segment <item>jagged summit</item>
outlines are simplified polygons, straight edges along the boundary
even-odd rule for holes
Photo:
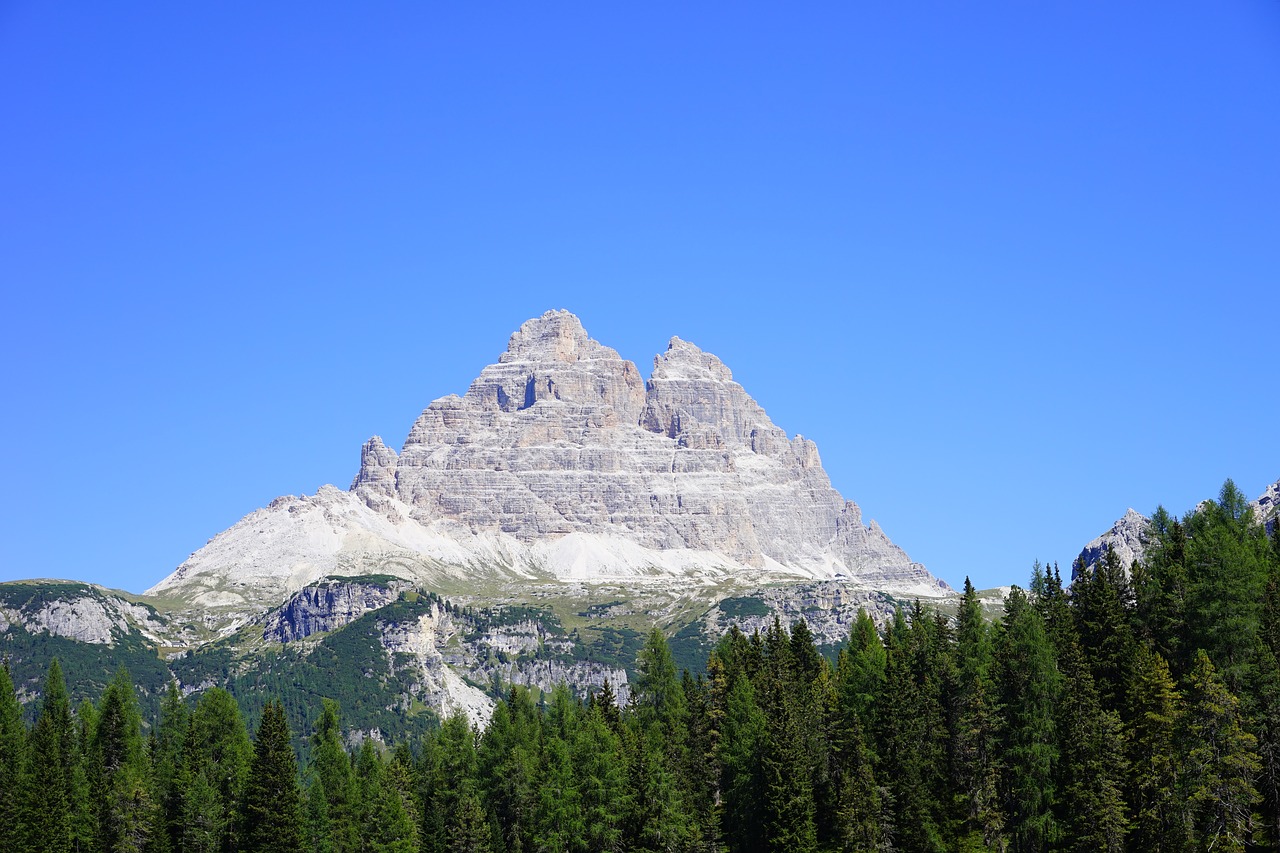
[[[215,575],[241,573],[250,554],[254,585],[289,593],[334,568],[386,563],[389,554],[419,576],[443,571],[461,577],[480,570],[590,582],[607,578],[701,578],[700,584],[736,577],[808,579],[842,578],[863,587],[916,595],[947,593],[949,588],[915,563],[874,524],[864,525],[859,508],[832,488],[813,442],[778,429],[718,357],[673,337],[646,382],[634,364],[588,335],[576,316],[560,309],[522,323],[496,362],[483,368],[464,395],[437,398],[419,415],[398,454],[375,435],[362,446],[360,468],[347,494],[329,490],[265,509],[215,539],[153,590],[207,581],[209,603],[245,593]],[[255,531],[295,550],[274,555]]]
[[[1135,561],[1143,556],[1148,540],[1150,528],[1150,519],[1132,508],[1128,508],[1124,515],[1114,523],[1110,529],[1087,544],[1073,565],[1073,580],[1082,573],[1090,572],[1103,558],[1107,549],[1113,550],[1123,569],[1127,572]]]

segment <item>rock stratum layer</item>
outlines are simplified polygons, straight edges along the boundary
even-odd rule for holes
[[[399,454],[375,437],[363,446],[360,469],[347,494],[327,486],[312,497],[279,499],[215,538],[149,593],[180,597],[202,607],[232,607],[260,599],[272,603],[329,573],[385,572],[417,579],[461,581],[481,574],[588,582],[608,579],[738,581],[843,579],[857,586],[909,595],[941,595],[951,590],[890,540],[875,523],[863,524],[860,509],[833,489],[812,441],[779,430],[717,357],[674,337],[645,382],[634,364],[588,336],[575,315],[554,310],[521,325],[497,363],[484,368],[464,395],[437,398],[418,418]]]

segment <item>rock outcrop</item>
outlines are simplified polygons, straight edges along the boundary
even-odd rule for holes
[[[653,551],[687,550],[721,555],[746,566],[785,566],[811,577],[850,577],[873,586],[947,589],[891,542],[875,524],[863,525],[860,510],[833,490],[813,443],[799,436],[789,440],[716,357],[676,337],[655,361],[652,378],[645,384],[633,364],[589,337],[572,313],[555,310],[522,325],[497,363],[485,368],[464,395],[437,399],[419,417],[398,455],[375,438],[366,444],[352,489],[372,507],[387,511],[389,498],[408,508],[411,519],[425,526],[446,523],[469,533],[499,532],[527,544],[575,534],[610,535]]]
[[[905,596],[943,596],[951,590],[894,544],[874,522],[865,525],[859,508],[831,487],[814,442],[779,430],[718,358],[676,337],[656,360],[647,383],[633,364],[589,337],[574,315],[556,310],[521,325],[496,363],[483,369],[464,395],[438,398],[419,416],[399,454],[375,436],[362,447],[360,468],[347,493],[325,485],[314,496],[282,497],[218,535],[148,593],[188,603],[183,620],[224,637],[299,590],[329,575],[388,574],[432,587],[487,578],[503,582],[537,578],[589,583],[607,580],[712,585],[834,579]]]
[[[1106,532],[1089,542],[1084,548],[1073,565],[1072,572],[1073,580],[1083,572],[1090,572],[1104,557],[1107,549],[1113,551],[1127,574],[1133,563],[1144,555],[1150,529],[1150,520],[1130,507],[1123,516]]]
[[[45,583],[30,581],[5,585],[0,600],[0,636],[16,626],[32,634],[46,634],[92,645],[112,646],[121,638],[132,633],[140,634],[148,640],[158,642],[166,626],[164,620],[152,608],[133,602],[96,585],[71,582],[50,581]]]
[[[1280,479],[1268,486],[1262,495],[1250,505],[1254,508],[1255,517],[1265,525],[1268,534],[1272,533],[1280,513]]]
[[[264,639],[273,643],[288,643],[317,633],[333,631],[354,621],[364,614],[380,608],[396,600],[402,590],[411,588],[411,584],[395,580],[380,582],[349,580],[330,580],[307,586],[290,597],[282,607],[269,613],[264,622]]]

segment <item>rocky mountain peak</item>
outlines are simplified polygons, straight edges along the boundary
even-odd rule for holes
[[[464,395],[437,398],[418,417],[398,454],[375,435],[361,447],[361,465],[348,493],[322,488],[314,497],[275,502],[211,541],[152,591],[177,589],[198,606],[233,608],[251,596],[279,599],[324,576],[390,572],[433,579],[479,577],[482,573],[586,582],[660,578],[678,583],[758,580],[831,579],[907,595],[945,594],[948,590],[831,487],[814,442],[778,429],[718,357],[676,337],[656,359],[647,384],[633,363],[588,336],[578,319],[567,311],[550,311],[521,325],[497,361],[483,368]]]
[[[590,339],[578,317],[565,309],[549,310],[541,316],[524,322],[519,329],[510,336],[507,351],[500,356],[499,361],[504,363],[515,361],[557,361],[570,363],[605,352],[616,359],[617,353]]]
[[[791,449],[785,432],[775,426],[764,411],[732,377],[731,371],[719,358],[677,337],[672,337],[665,353],[655,356],[653,373],[646,386],[647,398],[640,424],[643,428],[672,438],[701,446],[726,444],[730,446],[748,448],[754,453],[774,457],[786,454]]]
[[[1084,548],[1073,566],[1072,578],[1078,577],[1082,571],[1089,572],[1102,560],[1108,548],[1114,552],[1126,574],[1135,560],[1140,559],[1144,554],[1150,531],[1150,519],[1130,507],[1121,518],[1117,520],[1109,530],[1088,543]]]
[[[644,383],[633,363],[588,336],[578,319],[568,311],[550,311],[521,325],[497,363],[484,367],[465,395],[439,398],[420,415],[398,457],[378,441],[366,444],[353,488],[369,507],[384,511],[387,498],[419,524],[456,523],[472,534],[498,532],[528,543],[557,539],[568,534],[613,537],[657,552],[687,548],[753,566],[806,564],[814,571],[874,577],[909,576],[912,584],[935,582],[877,529],[862,526],[859,512],[831,487],[813,442],[778,429],[717,356],[675,336],[655,359],[652,377]]]
[[[381,437],[374,435],[362,446],[360,468],[352,484],[351,489],[364,485],[381,490],[394,486],[395,470],[398,457],[395,451],[385,445]]]
[[[556,310],[525,322],[510,338],[507,349],[496,363],[485,368],[471,385],[463,400],[482,409],[515,412],[528,409],[541,402],[564,403],[599,410],[605,407],[611,409],[617,420],[634,422],[644,404],[644,386],[637,368],[632,362],[622,359],[616,351],[590,338],[576,316],[566,311]],[[595,411],[596,416],[611,417],[603,412]]]
[[[1269,535],[1271,533],[1280,515],[1280,479],[1268,486],[1257,500],[1252,503],[1254,509],[1255,517],[1264,524]]]

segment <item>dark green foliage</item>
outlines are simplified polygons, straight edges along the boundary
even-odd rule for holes
[[[997,644],[999,662],[998,689],[1004,711],[1004,721],[1001,740],[1005,769],[1002,779],[1003,805],[1010,848],[1015,853],[1046,850],[1058,838],[1059,830],[1054,818],[1055,790],[1054,782],[1058,753],[1058,736],[1055,723],[1055,712],[1060,696],[1061,684],[1053,649],[1046,635],[1042,618],[1028,602],[1023,592],[1015,586],[1006,601],[1003,632]]]
[[[1131,818],[1130,849],[1164,853],[1184,850],[1186,846],[1186,808],[1181,793],[1181,768],[1176,747],[1178,734],[1182,724],[1182,702],[1166,662],[1158,653],[1141,646],[1129,698],[1131,724],[1127,733],[1126,744],[1129,764],[1128,785],[1128,801]]]
[[[104,850],[141,850],[147,847],[151,833],[158,822],[154,814],[158,809],[148,782],[148,768],[143,749],[139,716],[132,684],[126,671],[120,670],[103,695],[86,752],[89,788],[98,836],[95,847]]]
[[[316,722],[310,745],[311,767],[314,778],[308,796],[312,799],[320,799],[309,810],[315,815],[313,833],[335,853],[358,850],[357,794],[349,756],[341,744],[340,716],[338,703],[328,699],[322,701],[320,718]]]
[[[1003,837],[1003,817],[999,800],[999,750],[998,703],[994,678],[995,659],[990,627],[985,620],[975,591],[967,577],[957,618],[955,694],[952,706],[953,734],[950,746],[950,784],[954,793],[957,838],[977,850],[980,845],[997,846]]]
[[[1187,706],[1181,760],[1186,777],[1185,788],[1191,820],[1193,842],[1199,850],[1243,851],[1252,834],[1254,808],[1260,799],[1252,780],[1261,767],[1255,752],[1256,738],[1242,728],[1238,702],[1218,675],[1207,654],[1200,650],[1194,658],[1186,689]]]
[[[225,683],[185,702],[176,684],[141,689],[121,670],[109,683],[98,674],[74,714],[60,664],[53,664],[25,724],[16,697],[32,690],[30,678],[15,687],[0,673],[0,849],[233,853],[267,850],[513,853],[859,851],[1180,853],[1279,849],[1280,831],[1280,534],[1268,537],[1229,482],[1217,498],[1179,520],[1157,511],[1146,558],[1126,568],[1109,556],[1065,590],[1056,567],[1034,567],[1029,594],[1013,589],[1001,621],[989,624],[969,583],[953,621],[920,605],[898,610],[882,636],[868,614],[860,613],[832,667],[803,621],[746,636],[734,627],[713,648],[689,631],[682,641],[705,675],[681,674],[667,637],[592,623],[570,635],[597,659],[628,666],[634,675],[627,707],[617,707],[613,684],[583,702],[562,685],[544,695],[512,687],[479,734],[461,715],[437,724],[433,715],[386,709],[384,691],[411,691],[411,677],[385,655],[370,617],[317,640],[306,657],[286,645],[257,661],[235,660],[229,643],[173,662],[183,681]],[[533,618],[551,626],[550,614],[535,608],[458,609],[428,594],[408,594],[377,613],[376,620],[411,620],[438,606],[469,627]],[[392,751],[365,736],[354,760],[344,746],[346,729],[377,729],[400,745]],[[289,720],[309,721],[303,787],[290,743]],[[288,703],[263,701],[274,687],[289,695]],[[345,721],[335,700],[322,694],[355,704]],[[250,743],[245,718],[261,720]],[[100,672],[102,662],[84,659],[85,672]],[[758,599],[744,598],[727,606],[751,608]]]
[[[6,661],[0,668],[0,850],[18,850],[24,840],[20,835],[22,812],[23,773],[26,765],[26,733],[22,721],[20,708]]]
[[[73,780],[80,758],[68,695],[59,662],[54,658],[45,681],[39,715],[29,738],[30,745],[28,770],[24,776],[25,848],[61,853],[72,849],[73,813],[78,804],[73,795]]]
[[[243,801],[242,848],[257,853],[300,853],[303,846],[304,824],[297,764],[283,707],[279,702],[269,701],[265,706],[254,744],[254,750]]]

